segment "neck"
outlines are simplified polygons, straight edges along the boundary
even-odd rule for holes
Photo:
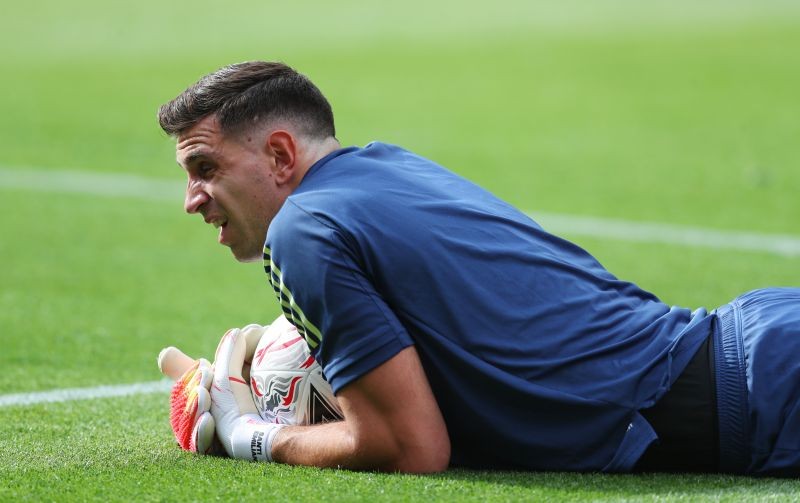
[[[317,144],[309,150],[309,155],[314,159],[310,162],[309,167],[325,156],[336,150],[341,148],[341,146],[337,139],[333,137],[329,137]]]
[[[298,182],[303,178],[308,170],[318,161],[322,158],[341,147],[337,139],[332,136],[321,141],[306,143],[301,159],[299,159]]]

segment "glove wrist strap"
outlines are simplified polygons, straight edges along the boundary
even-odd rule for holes
[[[287,425],[265,422],[260,416],[253,414],[245,414],[238,419],[238,423],[234,428],[231,434],[231,454],[233,458],[267,462],[272,462],[272,445],[279,430]]]

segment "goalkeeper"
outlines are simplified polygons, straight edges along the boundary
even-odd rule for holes
[[[329,103],[308,79],[280,63],[254,62],[229,66],[204,77],[158,111],[161,128],[177,140],[177,159],[188,175],[184,209],[220,229],[218,239],[239,261],[261,260],[286,317],[295,325],[322,366],[344,412],[344,421],[318,425],[280,427],[253,419],[228,384],[242,362],[233,337],[225,337],[218,351],[211,409],[223,447],[236,457],[318,466],[417,472],[441,471],[450,466],[489,468],[623,472],[643,469],[783,474],[800,473],[800,289],[770,289],[751,292],[712,312],[665,305],[656,296],[612,275],[584,250],[553,235],[507,203],[432,162],[395,146],[374,142],[362,148],[339,146]]]

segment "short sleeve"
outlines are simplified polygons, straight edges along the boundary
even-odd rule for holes
[[[288,200],[270,227],[264,251],[264,266],[286,316],[304,336],[335,392],[391,358],[404,348],[413,344],[410,336],[364,272],[363,263],[353,242],[345,238],[342,231],[332,224],[317,218]]]

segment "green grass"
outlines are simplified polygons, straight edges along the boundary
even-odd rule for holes
[[[0,436],[11,440],[0,445],[0,477],[5,482],[0,488],[0,501],[32,499],[49,501],[84,500],[139,501],[143,500],[196,501],[256,499],[270,501],[399,501],[528,501],[559,500],[576,501],[606,499],[695,501],[705,499],[720,501],[784,501],[796,499],[798,487],[796,481],[726,476],[688,476],[663,474],[621,475],[505,472],[454,470],[431,476],[366,473],[251,463],[220,458],[202,458],[180,451],[171,441],[171,431],[162,411],[167,405],[166,396],[151,396],[28,407],[21,409],[0,409]]]
[[[800,86],[800,7],[789,1],[671,2],[669,7],[625,0],[591,2],[503,0],[472,8],[456,1],[411,1],[390,8],[352,1],[274,5],[254,1],[231,5],[207,1],[165,3],[146,0],[128,6],[89,1],[62,3],[47,0],[31,6],[17,1],[4,7],[0,62],[0,167],[128,173],[175,181],[183,178],[173,159],[173,143],[156,128],[155,109],[201,75],[225,64],[255,58],[284,60],[312,77],[332,101],[342,144],[363,144],[375,138],[407,146],[467,176],[525,210],[800,235],[797,90]],[[4,270],[0,277],[0,394],[158,380],[155,357],[161,347],[174,343],[193,354],[210,355],[226,327],[271,320],[279,311],[258,264],[238,265],[198,218],[182,215],[181,203],[9,189],[0,182],[0,212],[6,219],[0,250]],[[365,474],[198,458],[181,453],[170,439],[165,394],[0,409],[0,500],[208,500],[212,499],[447,500],[796,500],[800,485],[796,481],[715,476],[653,475],[621,476],[455,471],[429,477]],[[673,305],[716,307],[745,290],[768,285],[800,285],[800,258],[599,239],[567,235],[596,255],[617,276],[635,281]]]

